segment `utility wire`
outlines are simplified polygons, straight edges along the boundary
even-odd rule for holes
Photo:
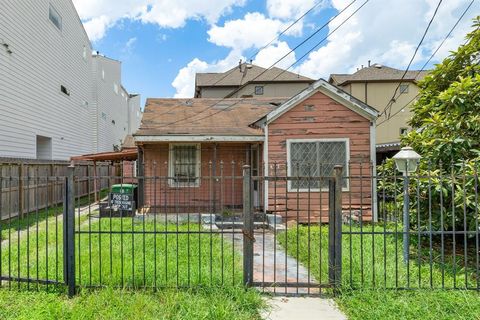
[[[393,93],[392,97],[383,110],[380,115],[385,114],[386,114],[388,109],[389,114],[387,118],[389,118],[390,117],[391,107],[395,100],[395,97],[401,84],[407,73],[423,42],[428,32],[441,4],[444,0],[440,0],[438,3],[433,15],[428,24],[419,43],[416,48],[412,57],[409,62],[407,67],[402,76],[399,83],[395,89],[394,93]]]
[[[463,12],[456,22],[442,41],[436,49],[429,58],[424,64],[420,70],[419,69],[415,78],[425,69],[428,64],[438,52],[440,49],[448,39],[471,7],[476,0],[472,0]],[[398,110],[392,115],[391,115],[389,119],[386,119],[378,124],[377,127],[381,125],[397,115],[405,108],[410,105],[410,103],[414,101],[421,94],[417,94],[417,95]]]
[[[323,42],[327,40],[330,35],[336,31],[342,26],[354,15],[364,6],[369,2],[369,1],[370,0],[366,1],[358,8],[345,20],[334,29],[324,38],[320,41],[313,47],[310,49],[293,63],[287,68],[285,69],[274,78],[273,77],[272,81],[276,79],[291,68],[297,64],[310,54],[312,52],[318,48]]]
[[[310,9],[305,12],[298,18],[293,22],[286,28],[279,33],[276,37],[266,44],[260,48],[247,59],[248,62],[253,59],[263,50],[268,47],[282,36],[291,29],[295,25],[302,20],[309,14],[316,9],[319,5],[323,3],[323,1],[319,1],[310,8]],[[235,67],[230,70],[221,77],[221,78],[210,84],[207,86],[214,86],[226,78],[238,69]],[[169,113],[180,106],[177,105],[162,113],[158,115],[159,117]],[[357,0],[353,1],[354,2]]]
[[[278,60],[267,69],[263,72],[258,75],[250,81],[253,81],[259,77],[272,68],[281,61],[287,56],[310,39],[322,29],[326,27],[332,21],[340,15],[352,5],[357,0],[354,0],[348,5],[333,17],[326,23],[298,45],[288,53]],[[214,113],[208,115],[204,117],[197,119],[193,119],[196,121],[202,120],[209,117],[216,115],[218,113],[223,112],[228,110],[247,98],[242,98],[226,108],[220,110]],[[206,108],[197,114],[192,117],[194,117],[207,111],[213,108],[221,102],[227,98],[222,98],[214,104]],[[176,124],[183,121],[192,119],[190,117],[186,117],[167,124],[165,125],[171,125]],[[366,0],[361,6],[342,23],[342,25],[347,21],[363,6],[371,0]],[[324,41],[336,31],[338,30],[338,27],[332,31],[323,39],[318,43],[315,46]],[[235,90],[233,94],[243,89],[247,84],[245,84],[236,90]],[[286,71],[285,69],[282,73]],[[275,79],[279,76],[278,76],[273,79]]]

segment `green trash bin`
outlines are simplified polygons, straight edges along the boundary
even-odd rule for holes
[[[112,185],[109,200],[109,208],[117,212],[128,214],[134,214],[136,210],[136,206],[138,197],[137,192],[137,185],[133,184],[115,184],[117,185]]]

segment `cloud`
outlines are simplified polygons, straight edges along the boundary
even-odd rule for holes
[[[321,4],[317,7],[319,9],[327,5],[328,5],[328,1],[320,0],[267,0],[266,5],[269,16],[274,18],[287,19],[298,18],[306,12],[316,4],[319,3]]]
[[[135,43],[137,42],[137,38],[136,37],[132,37],[126,42],[124,47],[122,50],[123,54],[127,56],[131,55],[134,49]]]
[[[257,12],[252,13],[247,13],[244,18],[226,22],[223,26],[213,26],[208,32],[210,42],[220,46],[232,48],[236,50],[242,51],[253,47],[257,48],[264,45],[276,37],[280,31],[284,28],[284,24],[280,20],[270,19]]]
[[[438,2],[434,0],[405,0],[403,1],[391,1],[388,6],[377,2],[370,2],[331,36],[326,44],[311,53],[295,70],[301,74],[315,78],[328,78],[330,73],[354,72],[356,68],[367,64],[369,60],[400,69],[406,67],[415,49],[418,44]],[[431,54],[446,35],[468,4],[470,0],[452,0],[443,2],[420,50],[415,58],[413,68],[423,63]],[[456,48],[470,28],[472,17],[480,11],[480,6],[477,2],[472,7],[461,23],[436,57],[436,61],[446,56],[448,51]],[[329,25],[329,30],[333,30],[362,3],[355,4]],[[332,6],[339,12],[351,1],[347,0],[332,0]]]
[[[184,26],[187,20],[192,19],[204,19],[210,24],[214,23],[223,15],[231,11],[234,6],[244,6],[245,0],[209,0],[208,5],[205,2],[196,0],[184,0],[180,1],[174,0],[73,0],[77,10],[85,25],[88,34],[92,41],[97,41],[101,39],[105,36],[107,30],[123,19],[137,20],[146,23],[152,23],[164,28],[178,28]]]
[[[264,49],[259,52],[254,60],[254,64],[267,68],[271,66],[280,59],[283,58],[276,66],[282,68],[287,68],[291,66],[296,60],[295,56],[295,52],[291,53],[284,58],[283,57],[292,50],[287,43],[282,41],[271,45]]]
[[[224,59],[216,61],[212,63],[208,63],[197,58],[194,59],[181,69],[172,83],[172,85],[176,90],[175,98],[190,98],[194,96],[195,80],[195,74],[199,72],[223,72],[235,66],[241,58],[245,61],[245,57],[241,56],[235,51],[231,51],[229,55]]]
[[[110,19],[107,16],[103,15],[95,18],[93,18],[84,23],[84,26],[86,31],[89,36],[90,40],[94,42],[99,40],[104,37],[105,34],[107,29],[112,23]]]

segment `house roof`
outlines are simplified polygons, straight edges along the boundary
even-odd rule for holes
[[[133,136],[131,135],[127,135],[124,139],[123,143],[122,144],[122,149],[135,148],[136,148],[135,142]]]
[[[269,123],[273,121],[286,112],[319,91],[345,106],[355,112],[371,120],[376,120],[379,114],[378,110],[366,104],[339,88],[334,86],[323,79],[319,79],[307,88],[281,105],[266,116],[266,122]]]
[[[378,64],[374,64],[369,67],[363,68],[352,74],[330,74],[330,82],[339,85],[344,85],[353,82],[378,81],[400,81],[405,71],[403,70],[396,69]],[[410,70],[408,71],[402,81],[418,81],[422,79],[427,75],[429,71]]]
[[[251,68],[247,68],[247,64],[243,63],[241,66],[237,66],[224,73],[196,73],[196,87],[225,86],[239,86],[252,81],[257,82],[309,82],[313,83],[315,80],[275,67],[268,70],[259,66],[251,64]],[[262,72],[266,72],[263,75]],[[259,77],[255,79],[258,75]]]
[[[251,125],[263,117],[288,98],[254,98],[242,99],[238,98],[222,99],[215,99],[197,98],[195,99],[147,99],[146,106],[140,128],[134,136],[137,141],[148,141],[140,137],[153,136],[178,136],[188,137],[195,136],[227,136],[246,137],[263,136],[262,130]],[[184,121],[181,119],[189,119]]]
[[[71,161],[119,161],[123,160],[132,161],[136,160],[138,157],[138,152],[137,148],[127,148],[129,149],[124,149],[120,151],[106,152],[98,153],[94,154],[90,154],[79,156],[71,157]]]
[[[218,99],[206,98],[184,99],[147,99],[146,106],[140,128],[134,135],[135,142],[184,141],[262,141],[264,134],[259,124],[273,121],[281,115],[311,96],[317,92],[321,92],[355,112],[373,121],[378,117],[378,111],[324,80],[320,79],[312,84],[306,89],[292,98],[238,98]]]

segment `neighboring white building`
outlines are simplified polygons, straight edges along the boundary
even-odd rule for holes
[[[141,120],[140,95],[130,95],[121,83],[121,62],[97,54],[93,56],[93,72],[94,78],[92,107],[94,128],[94,153],[108,151],[121,146],[126,135],[130,135],[138,129]]]
[[[121,84],[121,63],[98,55],[92,55],[92,46],[71,0],[0,0],[0,157],[18,158],[66,160],[76,155],[112,150],[114,145],[119,145],[126,135],[137,129],[141,117],[140,104],[133,105],[129,95]],[[105,69],[105,81],[101,78]]]

